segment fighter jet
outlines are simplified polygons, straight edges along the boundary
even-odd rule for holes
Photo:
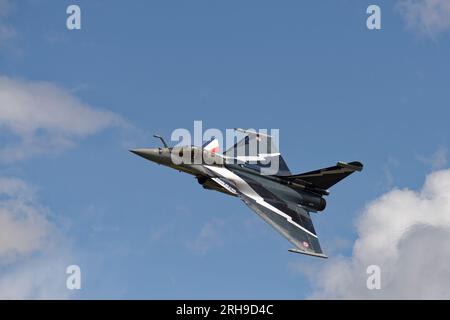
[[[310,213],[323,211],[326,206],[325,196],[329,195],[329,188],[356,171],[362,171],[363,163],[356,161],[347,163],[339,162],[334,166],[298,174],[292,174],[278,150],[271,136],[251,130],[235,129],[244,137],[222,154],[219,151],[219,141],[214,138],[202,146],[183,146],[169,147],[161,136],[154,135],[162,141],[163,146],[158,148],[146,148],[129,150],[133,153],[153,162],[193,175],[204,188],[221,192],[227,195],[238,197],[251,209],[295,246],[290,252],[325,258],[327,257],[322,250],[311,217]]]

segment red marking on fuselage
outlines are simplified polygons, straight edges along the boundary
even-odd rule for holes
[[[219,147],[213,147],[215,148],[211,149],[212,154],[213,153],[217,153],[219,151]]]

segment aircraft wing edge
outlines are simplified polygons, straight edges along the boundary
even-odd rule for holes
[[[328,257],[327,255],[318,253],[309,252],[300,250],[301,249],[294,248],[290,248],[292,249],[288,249],[289,252],[301,254],[317,257],[323,258],[327,259]]]

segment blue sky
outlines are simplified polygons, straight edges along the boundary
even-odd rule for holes
[[[80,265],[82,272],[82,289],[68,295],[73,298],[230,298],[300,299],[310,297],[315,286],[304,270],[319,270],[336,259],[351,256],[357,233],[355,225],[367,204],[395,187],[419,190],[428,172],[446,167],[446,151],[450,146],[448,139],[450,64],[449,27],[433,24],[424,34],[419,23],[406,14],[409,1],[174,1],[71,1],[29,0],[9,3],[9,9],[1,16],[0,25],[11,31],[11,35],[0,39],[0,75],[17,84],[47,82],[74,97],[87,108],[104,112],[118,118],[104,122],[99,129],[68,135],[70,147],[53,141],[42,150],[0,164],[0,176],[20,179],[33,188],[39,204],[65,244],[62,251],[71,253],[63,263]],[[129,153],[130,148],[158,145],[150,135],[157,132],[168,138],[175,128],[193,129],[193,120],[202,120],[204,128],[280,128],[280,147],[292,171],[302,172],[344,161],[361,160],[365,166],[364,171],[347,179],[332,190],[326,211],[313,217],[324,250],[331,257],[327,261],[287,253],[290,245],[239,201],[214,192],[204,191],[193,178],[148,162]],[[82,12],[82,30],[68,31],[65,26],[66,7],[78,3]],[[366,28],[366,7],[374,2],[382,9],[382,30],[370,31]],[[2,144],[11,145],[22,137],[1,121]],[[19,260],[0,264],[12,276]],[[32,124],[34,115],[48,110],[35,110],[29,116]],[[55,133],[44,128],[44,140]],[[61,281],[67,276],[62,268]]]

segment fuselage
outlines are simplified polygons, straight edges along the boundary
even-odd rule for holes
[[[270,199],[271,194],[276,194],[278,198],[282,199],[289,203],[295,203],[299,206],[304,207],[312,211],[321,211],[326,207],[326,202],[321,195],[310,191],[306,186],[289,182],[279,176],[269,175],[262,175],[250,165],[233,161],[228,161],[221,155],[207,151],[195,146],[188,146],[184,147],[164,148],[155,148],[131,150],[132,152],[153,162],[196,176],[199,183],[205,188],[221,192],[230,195],[236,195],[240,192],[246,192],[247,188],[256,189],[260,189],[257,187],[263,185],[265,196]],[[219,179],[226,178],[226,183]]]

